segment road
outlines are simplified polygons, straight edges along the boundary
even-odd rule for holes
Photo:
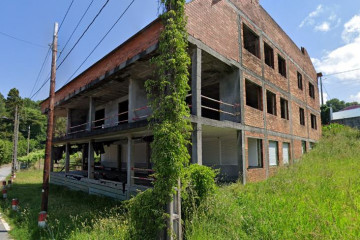
[[[11,239],[9,236],[8,232],[9,228],[7,224],[2,217],[0,212],[0,240],[9,240]],[[2,181],[5,180],[8,175],[11,174],[11,165],[5,165],[1,167],[0,168],[0,181],[2,187]]]

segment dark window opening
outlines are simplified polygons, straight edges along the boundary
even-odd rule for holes
[[[127,99],[126,101],[120,102],[118,106],[118,114],[119,112],[118,118],[118,122],[119,124],[124,123],[126,123],[128,120],[128,107],[129,103]]]
[[[311,98],[315,99],[315,89],[313,84],[309,83],[309,94]]]
[[[301,90],[303,90],[303,85],[302,76],[298,71],[297,74],[298,88]]]
[[[267,112],[270,114],[277,115],[276,102],[276,95],[273,93],[267,90],[266,92],[267,104]]]
[[[264,49],[265,59],[265,63],[272,68],[274,68],[274,54],[273,50],[268,44],[264,42]]]
[[[105,119],[105,109],[100,109],[95,112],[95,118],[94,127],[97,128],[101,127],[105,122],[104,117]]]
[[[201,109],[202,115],[202,116],[208,118],[216,120],[220,120],[220,111],[219,113],[220,107],[220,103],[216,101],[215,101],[202,97],[201,99],[202,111]],[[217,100],[221,99],[220,98],[219,83],[215,83],[204,87],[202,87],[201,91],[203,96]]]
[[[247,79],[245,85],[246,89],[246,105],[257,109],[262,110],[262,88],[258,85],[248,80]]]
[[[284,58],[282,58],[279,54],[278,57],[278,70],[281,75],[285,77],[286,77],[286,62]]]
[[[260,49],[259,44],[260,46],[259,37],[259,36],[254,33],[250,28],[245,25],[243,25],[243,32],[244,48],[257,57],[260,58]]]
[[[299,108],[299,113],[300,123],[301,125],[305,125],[305,113],[303,108]]]
[[[280,98],[281,112],[281,118],[288,120],[289,120],[288,102],[288,101],[282,98]]]
[[[311,114],[311,127],[316,130],[317,128],[317,120],[315,115]]]
[[[306,141],[302,141],[302,154],[305,154],[307,152]]]

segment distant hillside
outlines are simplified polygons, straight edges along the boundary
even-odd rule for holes
[[[187,239],[360,239],[360,131],[337,125],[331,125],[323,129],[323,139],[310,153],[305,155],[299,162],[292,166],[281,169],[277,175],[264,182],[258,183],[251,183],[245,186],[236,184],[220,188],[216,196],[205,203],[198,209],[192,222],[187,224]]]

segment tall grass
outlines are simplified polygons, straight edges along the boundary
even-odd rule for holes
[[[300,162],[292,166],[281,169],[277,175],[264,182],[258,183],[252,183],[245,186],[235,184],[218,189],[217,193],[197,210],[192,221],[187,223],[186,239],[360,239],[360,135],[359,131],[344,127],[334,126],[324,130],[324,138],[310,153],[305,155]]]
[[[121,202],[106,198],[89,195],[81,192],[72,191],[62,187],[51,185],[49,199],[49,220],[48,227],[41,231],[37,226],[37,220],[40,209],[41,197],[41,193],[42,171],[33,169],[19,172],[13,185],[9,191],[7,200],[0,200],[1,211],[13,229],[9,232],[14,239],[90,239],[123,239],[127,231],[127,227],[126,220],[124,216],[124,209]],[[11,198],[18,198],[20,202],[20,209],[17,213],[11,210]]]

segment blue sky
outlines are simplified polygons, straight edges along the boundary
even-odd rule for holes
[[[360,101],[360,70],[336,75],[329,75],[340,72],[360,68],[360,1],[356,0],[260,0],[261,4],[287,33],[299,47],[304,46],[312,57],[317,71],[321,71],[325,75],[324,82],[326,98],[337,98],[348,101]],[[29,97],[46,54],[48,45],[52,40],[53,25],[56,20],[60,23],[69,5],[71,0],[14,0],[10,1],[0,1],[0,92],[5,96],[12,87],[18,88],[23,97]],[[110,0],[106,7],[77,46],[57,72],[57,89],[61,87],[70,77],[93,48],[131,1],[127,0]],[[158,11],[158,0],[136,0],[121,20],[88,60],[76,75],[88,67],[156,18]],[[59,33],[59,51],[63,48],[78,21],[92,0],[77,0],[73,5]],[[94,0],[88,12],[58,62],[60,62],[106,0]],[[50,64],[49,58],[35,88],[35,92],[49,74]],[[34,99],[38,100],[43,99],[48,95],[49,88],[47,84]],[[2,33],[8,34],[37,44],[36,46],[12,39],[1,34]]]

